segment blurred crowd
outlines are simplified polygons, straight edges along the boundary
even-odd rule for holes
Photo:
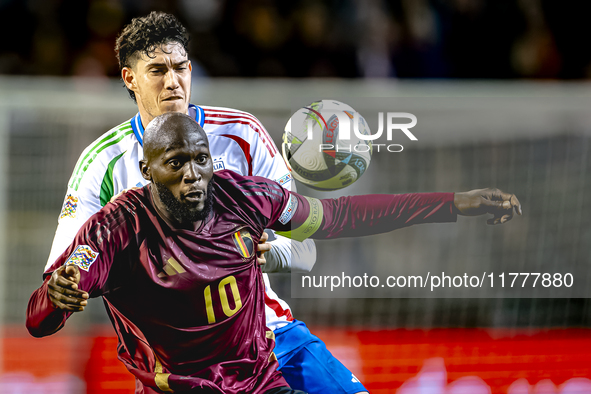
[[[117,77],[119,73],[113,50],[116,35],[133,17],[145,15],[154,9],[174,13],[191,32],[191,56],[195,74],[214,77],[334,77],[357,78],[387,77],[398,78],[531,78],[574,79],[591,77],[591,48],[586,42],[591,32],[591,25],[587,21],[591,2],[563,0],[313,0],[274,1],[265,0],[0,0],[1,31],[5,41],[0,50],[0,74]]]

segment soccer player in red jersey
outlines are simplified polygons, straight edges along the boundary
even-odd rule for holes
[[[287,191],[277,183],[261,177],[245,177],[226,170],[214,172],[205,131],[189,116],[177,112],[158,116],[146,129],[144,137],[144,158],[139,162],[142,175],[151,182],[145,187],[125,193],[107,205],[85,223],[70,246],[46,272],[43,285],[31,295],[27,312],[27,327],[33,336],[49,335],[61,329],[71,314],[84,309],[88,297],[102,296],[119,339],[119,357],[138,380],[136,393],[187,392],[198,389],[214,393],[294,393],[276,369],[277,363],[273,353],[273,334],[264,325],[264,282],[256,260],[255,246],[266,228],[271,228],[297,239],[360,236],[385,232],[419,223],[454,222],[458,215],[494,214],[491,224],[503,223],[512,218],[514,209],[521,215],[521,207],[516,196],[491,189],[459,193],[426,193],[395,195],[375,195],[318,200]]]

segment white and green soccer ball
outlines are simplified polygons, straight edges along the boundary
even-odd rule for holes
[[[341,102],[333,100],[321,100],[304,107],[295,112],[287,123],[283,134],[282,151],[283,157],[292,171],[293,177],[305,185],[318,190],[326,191],[337,190],[350,185],[360,178],[369,166],[371,160],[372,148],[372,142],[361,138],[357,135],[371,135],[366,120],[350,106]],[[357,121],[357,134],[352,126]],[[348,128],[348,134],[344,127]]]

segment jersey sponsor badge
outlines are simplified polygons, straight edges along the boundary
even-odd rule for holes
[[[281,223],[285,225],[287,223],[291,220],[298,206],[298,202],[297,198],[290,194],[289,200],[280,216],[279,221]]]
[[[283,176],[277,179],[276,182],[278,182],[282,186],[286,184],[293,179],[291,173],[288,173]]]
[[[248,258],[252,256],[254,252],[254,242],[249,232],[245,230],[241,230],[234,233],[232,237],[236,247],[238,251],[244,258]]]
[[[71,194],[67,194],[59,217],[61,219],[65,217],[75,218],[76,216],[76,211],[78,203],[78,197],[75,196]]]
[[[98,257],[99,253],[92,250],[91,246],[85,245],[79,245],[66,262],[65,265],[75,265],[84,270],[88,272],[90,267]]]

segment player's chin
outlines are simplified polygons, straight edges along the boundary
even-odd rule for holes
[[[201,201],[202,200],[196,201],[189,201],[185,200],[184,202],[183,200],[184,209],[192,214],[203,210],[205,204],[205,200]]]
[[[177,100],[170,100],[162,101],[160,105],[160,107],[161,113],[180,112],[184,113],[187,111],[188,105],[185,100],[179,99],[175,99]]]

